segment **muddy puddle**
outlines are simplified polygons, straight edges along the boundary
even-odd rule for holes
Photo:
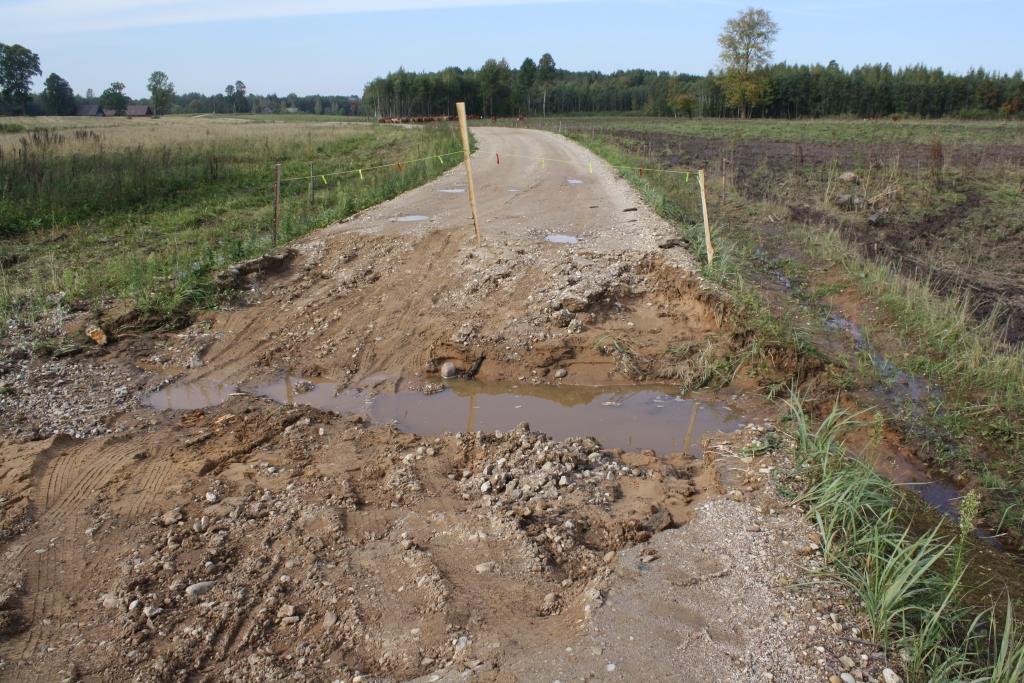
[[[575,244],[579,241],[577,237],[569,235],[557,234],[553,234],[545,236],[545,241],[554,243]]]
[[[445,381],[445,390],[429,395],[418,392],[379,393],[368,387],[337,393],[335,382],[291,377],[249,391],[281,403],[298,403],[336,412],[361,414],[376,424],[393,423],[403,431],[429,435],[447,432],[511,430],[523,421],[558,440],[579,436],[594,436],[604,447],[635,451],[651,448],[660,454],[685,452],[700,457],[700,437],[708,431],[733,431],[744,425],[744,415],[735,407],[710,395],[678,396],[678,388],[670,386],[590,387],[516,384],[458,379]],[[165,387],[147,397],[148,404],[158,408],[195,409],[223,402],[237,387],[208,382]]]
[[[201,408],[218,405],[228,399],[233,393],[237,392],[237,385],[219,382],[215,380],[204,379],[192,382],[177,384],[169,384],[151,392],[141,399],[141,403],[159,410],[168,409],[176,410]]]
[[[429,217],[424,215],[408,215],[406,216],[400,216],[389,220],[393,222],[409,222],[422,221],[429,220]]]

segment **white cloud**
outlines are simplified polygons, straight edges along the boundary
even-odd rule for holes
[[[12,0],[7,0],[0,8],[0,24],[8,41],[16,41],[23,35],[42,35],[177,24],[351,13],[532,4],[550,4],[553,0]],[[560,0],[580,2],[584,0]]]

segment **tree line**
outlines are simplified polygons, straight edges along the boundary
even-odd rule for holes
[[[466,101],[468,113],[486,116],[543,115],[540,99],[546,100],[546,114],[618,112],[649,116],[760,117],[787,118],[837,116],[875,117],[896,115],[928,117],[994,118],[1024,116],[1024,79],[1021,72],[1001,74],[978,68],[958,75],[921,65],[895,69],[889,64],[865,65],[846,70],[834,63],[809,65],[774,64],[762,70],[747,101],[732,100],[728,74],[711,72],[703,76],[648,70],[621,70],[610,74],[556,69],[546,86],[530,81],[529,67],[510,68],[506,60],[489,60],[477,70],[452,67],[436,72],[415,73],[400,69],[367,83],[362,98],[367,112],[375,117],[452,115],[456,101]]]
[[[283,97],[250,93],[241,79],[227,86],[222,94],[206,95],[196,92],[178,94],[166,73],[159,71],[152,72],[147,84],[149,98],[133,99],[125,92],[126,85],[114,81],[97,97],[91,88],[83,95],[76,94],[67,80],[52,72],[46,79],[41,92],[35,95],[31,89],[34,78],[42,75],[39,55],[20,45],[7,45],[0,43],[0,101],[7,105],[13,114],[34,115],[74,115],[79,104],[96,104],[116,114],[124,114],[128,106],[134,104],[148,104],[155,114],[214,113],[300,113],[320,115],[343,115],[354,116],[362,114],[359,96],[298,96],[294,92]]]

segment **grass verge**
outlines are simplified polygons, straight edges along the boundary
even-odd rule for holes
[[[278,122],[248,122],[243,119],[160,119],[31,131],[0,135],[0,180],[5,184],[0,203],[0,311],[4,324],[32,324],[56,309],[87,309],[112,300],[150,323],[180,319],[194,309],[216,305],[221,294],[211,283],[213,274],[230,263],[258,256],[272,249],[274,163],[282,163],[280,238],[283,243],[402,193],[429,180],[461,161],[458,132],[447,125],[410,129],[366,125]],[[373,166],[388,166],[365,174],[338,173]],[[315,202],[310,196],[310,165],[314,166]],[[418,163],[397,165],[410,159],[427,159]]]
[[[910,683],[953,681],[1000,683],[1024,680],[1024,630],[1015,617],[1011,599],[986,605],[980,599],[978,587],[967,580],[971,569],[968,550],[973,530],[969,498],[962,503],[960,532],[951,536],[945,523],[921,530],[914,503],[904,492],[859,460],[846,456],[843,433],[857,425],[856,417],[836,408],[814,429],[797,396],[790,399],[788,417],[796,445],[793,478],[803,484],[794,502],[805,507],[820,531],[828,578],[853,590],[862,600],[870,640],[882,647]]]

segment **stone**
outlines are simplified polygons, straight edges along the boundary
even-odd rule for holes
[[[614,560],[616,556],[616,551],[612,550],[606,553],[603,557],[603,562],[606,564],[610,564]]]
[[[93,326],[86,329],[86,335],[99,346],[104,346],[108,340],[106,333],[101,328]]]
[[[682,247],[686,246],[686,242],[676,237],[671,237],[659,242],[658,247],[661,249],[669,249],[678,247]]]
[[[476,565],[475,570],[479,573],[490,573],[494,571],[496,567],[496,563],[492,561],[484,562]]]
[[[113,594],[106,593],[101,596],[100,600],[104,608],[109,609],[118,608],[122,606],[122,601]]]
[[[852,669],[855,667],[855,663],[853,659],[848,656],[844,655],[839,658],[840,662],[846,670]]]
[[[555,379],[560,379],[566,377],[569,371],[565,368],[559,368],[554,374]]]
[[[572,334],[578,334],[582,332],[583,328],[582,321],[577,317],[572,319],[572,320],[567,327],[567,331]]]
[[[551,314],[551,319],[553,323],[561,327],[568,327],[573,319],[573,315],[567,308],[562,308],[557,310]]]
[[[761,531],[760,526],[756,525],[746,525],[744,528],[745,531],[753,533],[757,533]]]
[[[458,369],[454,362],[448,361],[442,365],[440,373],[443,378],[452,378],[458,375]]]
[[[837,675],[833,675],[829,677],[829,683],[842,683],[841,678]]]
[[[165,513],[161,516],[160,521],[164,526],[170,526],[175,524],[183,519],[183,516],[179,509],[175,509]]]
[[[661,531],[669,527],[673,524],[673,519],[670,512],[666,509],[661,509],[652,515],[647,525],[650,530],[656,532]]]
[[[736,502],[743,502],[743,495],[741,491],[735,489],[730,491],[726,494],[726,498]]]
[[[839,195],[834,201],[835,205],[842,208],[849,208],[853,206],[853,199],[852,195]]]
[[[847,672],[844,672],[840,675],[840,679],[845,683],[856,683],[854,676]]]
[[[830,625],[834,633],[839,634],[843,633],[843,624],[837,622]]]
[[[882,673],[884,682],[887,683],[903,683],[903,679],[891,669],[885,668]]]
[[[846,183],[858,183],[858,177],[856,173],[852,172],[845,172],[839,176],[839,181]]]
[[[544,598],[544,602],[548,604],[554,604],[558,599],[557,593],[548,593]]]
[[[288,616],[290,617],[285,617],[280,620],[283,625],[294,625],[300,621],[300,616]]]
[[[469,322],[463,324],[458,332],[452,335],[451,341],[458,343],[464,343],[472,336],[475,331],[475,327]]]
[[[210,503],[215,503],[218,499],[217,494],[212,492],[207,492],[205,495],[206,500]]]
[[[150,619],[153,617],[158,615],[163,612],[163,608],[151,605],[147,606],[143,609],[143,614]]]
[[[208,592],[214,587],[215,583],[214,581],[203,581],[205,582],[200,582],[190,585],[186,588],[186,594],[193,597],[197,597],[203,595]]]
[[[329,629],[337,623],[338,619],[336,613],[330,611],[325,614],[323,622],[323,629]]]
[[[880,213],[875,213],[868,217],[868,221],[870,225],[876,227],[880,225],[882,221],[882,217]]]
[[[294,616],[296,611],[294,606],[289,604],[285,604],[280,607],[277,611],[277,617],[281,618]]]

